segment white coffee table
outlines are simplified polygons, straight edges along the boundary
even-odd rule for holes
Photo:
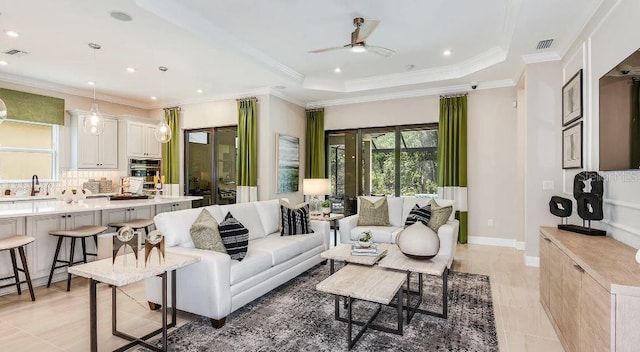
[[[410,287],[410,277],[411,273],[418,273],[418,291],[407,290],[407,302],[410,302],[410,298],[411,294],[418,294],[418,299],[417,304],[411,307],[407,306],[407,323],[409,323],[416,312],[446,319],[448,313],[447,288],[448,266],[449,256],[436,256],[430,260],[415,259],[408,257],[401,252],[397,245],[391,245],[387,250],[387,255],[379,261],[377,265],[381,267],[406,272],[407,278],[407,287]],[[442,277],[442,313],[423,310],[418,308],[422,302],[423,292],[423,274],[427,275],[438,276]]]
[[[171,253],[165,253],[165,261],[159,263],[153,252],[147,265],[144,262],[144,253],[139,253],[137,267],[135,257],[133,253],[118,257],[114,265],[111,258],[73,266],[68,269],[69,273],[90,279],[90,348],[91,352],[97,352],[97,329],[96,288],[98,281],[112,286],[112,334],[131,342],[114,351],[125,351],[136,345],[141,345],[154,351],[167,351],[167,329],[176,326],[176,273],[177,269],[199,262],[201,258]],[[153,276],[160,276],[162,280],[162,327],[138,338],[117,330],[117,310],[116,297],[117,287],[123,286],[140,281]],[[167,324],[167,274],[170,270],[172,274],[171,295],[172,319],[171,323]],[[162,333],[162,350],[146,342],[147,340]]]
[[[319,291],[335,295],[335,319],[347,323],[347,338],[348,348],[351,349],[368,328],[372,329],[402,335],[403,331],[403,319],[402,315],[403,307],[403,285],[406,280],[405,273],[380,267],[355,264],[348,264],[318,284],[315,288]],[[394,297],[398,299],[395,305],[397,312],[397,329],[392,329],[372,323],[381,311],[383,305],[390,306]],[[352,311],[353,303],[355,299],[378,303],[378,308],[369,318],[366,322],[353,320]],[[340,306],[339,297],[347,298],[347,319],[340,317]],[[362,326],[362,328],[352,340],[353,324]]]

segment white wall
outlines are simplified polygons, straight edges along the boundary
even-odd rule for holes
[[[517,135],[517,110],[512,106],[516,98],[516,87],[471,91],[468,98],[468,190],[469,236],[488,237],[523,241],[523,199],[517,195],[522,183],[522,174],[518,174]],[[325,107],[325,129],[329,130],[410,124],[419,124],[439,122],[439,96],[425,96],[421,97]],[[493,220],[493,226],[488,225],[489,219]]]
[[[525,122],[525,168],[524,172],[525,212],[525,255],[529,257],[539,257],[539,226],[552,226],[558,223],[558,219],[549,213],[548,203],[550,198],[561,190],[562,180],[560,173],[562,149],[561,132],[562,125],[561,118],[561,66],[559,61],[527,65],[525,72],[524,90],[526,115]],[[545,181],[553,183],[553,189],[542,189]]]
[[[276,183],[275,138],[276,132],[300,138],[301,175],[300,186],[304,175],[304,150],[306,129],[304,108],[270,95],[258,95],[258,199],[263,200],[284,197],[295,203],[303,200],[302,190],[294,193],[275,194]],[[183,190],[184,180],[184,129],[191,129],[238,125],[237,105],[235,99],[229,99],[195,104],[181,105],[180,128],[180,156],[181,164],[180,189]],[[157,109],[150,113],[151,117],[160,118],[162,114],[162,109]]]
[[[584,30],[562,61],[564,82],[579,69],[583,68],[584,82],[583,92],[584,98],[584,111],[585,139],[584,154],[586,170],[599,170],[599,78],[640,47],[640,23],[637,19],[637,15],[640,11],[640,1],[634,0],[607,1]],[[604,172],[605,180],[605,223],[609,235],[636,248],[640,248],[640,171]],[[570,196],[573,178],[577,171],[560,172],[564,179],[565,191]],[[573,221],[578,221],[574,215]]]

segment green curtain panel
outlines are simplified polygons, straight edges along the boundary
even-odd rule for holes
[[[306,110],[306,155],[305,178],[325,178],[325,148],[324,125],[324,109]]]
[[[631,168],[636,169],[640,168],[640,82],[636,81],[633,81],[632,86],[632,110],[631,133],[631,156],[630,154],[631,162]]]
[[[257,200],[257,167],[258,163],[257,146],[257,99],[253,98],[252,99],[240,100],[237,102],[238,112],[238,145],[237,202],[247,202]]]
[[[460,223],[459,235],[458,239],[460,243],[466,243],[468,234],[467,189],[467,95],[452,97],[441,97],[440,102],[438,153],[438,174],[439,196],[445,199],[451,199],[455,201],[456,218]]]
[[[164,116],[171,130],[172,136],[169,142],[162,144],[162,175],[165,175],[165,184],[179,184],[179,145],[180,136],[179,131],[179,121],[180,107],[175,107],[164,109]]]
[[[65,103],[64,99],[57,98],[23,92],[0,88],[0,98],[5,102],[7,109],[9,119],[52,124],[64,125],[64,109]]]

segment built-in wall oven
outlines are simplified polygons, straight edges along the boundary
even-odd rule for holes
[[[132,177],[140,177],[144,178],[144,189],[150,189],[154,188],[154,183],[153,176],[157,175],[160,176],[161,168],[161,160],[155,159],[129,159],[129,168],[128,175]]]

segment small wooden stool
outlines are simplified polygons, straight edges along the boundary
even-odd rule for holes
[[[135,231],[144,228],[147,236],[150,232],[150,227],[155,224],[152,219],[135,219],[130,221],[113,223],[109,223],[108,226],[116,228],[116,232],[123,227],[130,227]],[[143,240],[146,237],[142,237]]]
[[[97,253],[87,253],[86,248],[86,237],[93,237],[97,248],[98,244],[97,235],[107,230],[107,227],[103,226],[90,226],[82,226],[72,230],[57,230],[49,231],[49,235],[56,236],[58,237],[58,241],[50,274],[48,280],[47,287],[50,287],[54,271],[59,268],[69,267],[79,263],[87,263],[87,256],[97,256]],[[58,259],[61,246],[64,238],[70,238],[71,240],[69,260],[62,260]],[[75,242],[77,238],[81,239],[83,257],[82,261],[74,262],[73,263],[75,247]],[[68,274],[67,283],[67,291],[70,291],[71,274]],[[62,263],[64,265],[56,266],[57,263]]]
[[[27,283],[30,292],[31,300],[35,302],[35,296],[28,268],[24,247],[35,240],[33,237],[21,235],[17,235],[0,239],[0,251],[9,250],[10,252],[14,275],[0,278],[0,281],[15,278],[15,283],[0,286],[0,289],[16,285],[18,294],[21,295],[21,284]],[[16,252],[14,251],[18,249],[23,268],[17,268]],[[24,273],[25,277],[25,281],[20,281],[19,276],[20,271]]]

